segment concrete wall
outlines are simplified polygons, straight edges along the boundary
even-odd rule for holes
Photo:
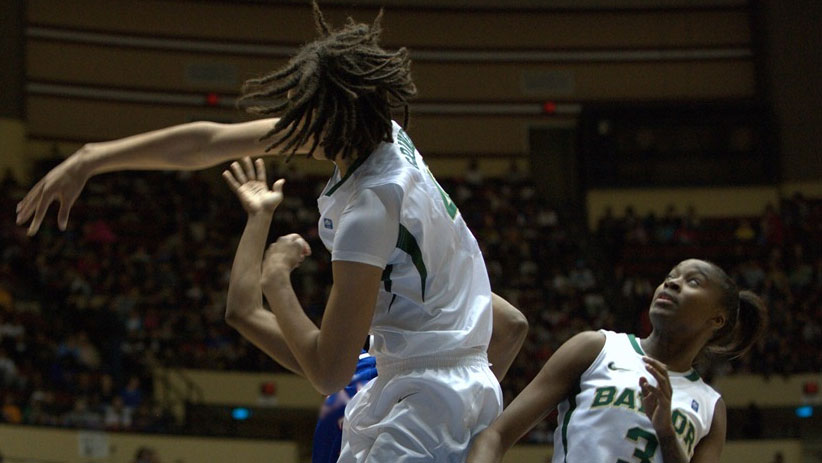
[[[33,463],[130,463],[137,448],[147,445],[156,449],[163,463],[222,463],[226,462],[261,463],[294,463],[298,461],[296,444],[289,442],[275,442],[259,440],[225,439],[117,433],[99,433],[20,426],[0,425],[0,448],[7,460],[28,459]],[[802,444],[796,440],[759,440],[755,441],[732,441],[726,443],[721,463],[772,463],[774,454],[781,451],[785,462],[800,462],[802,455]],[[505,456],[504,463],[547,463],[552,455],[552,446],[517,445]]]
[[[760,440],[758,441],[732,441],[726,443],[720,462],[725,463],[773,463],[775,454],[779,452],[783,454],[785,462],[793,462],[797,463],[802,461],[802,443],[797,440]],[[537,446],[517,445],[504,458],[504,463],[548,463],[553,453],[552,446]]]
[[[271,381],[277,386],[277,406],[318,409],[322,401],[322,396],[314,390],[308,381],[303,378],[288,374],[271,374],[230,372],[199,370],[183,370],[184,374],[202,388],[204,395],[204,402],[208,404],[247,406],[260,405],[260,384]],[[746,407],[752,401],[763,407],[796,406],[806,403],[802,393],[802,385],[809,380],[822,384],[822,374],[803,374],[786,377],[776,376],[768,378],[757,375],[740,375],[719,377],[713,386],[723,394],[728,407]],[[162,384],[157,383],[154,388],[162,395]],[[177,387],[183,387],[181,382]]]
[[[764,60],[764,88],[767,98],[773,103],[780,134],[780,145],[783,177],[789,181],[814,180],[822,179],[822,133],[819,129],[822,124],[822,93],[819,89],[819,80],[822,75],[822,36],[819,32],[819,25],[822,20],[822,2],[814,0],[761,0],[753,3],[758,5],[759,33],[762,37],[762,53]]]
[[[154,447],[163,463],[201,463],[212,462],[219,463],[232,462],[255,463],[298,463],[297,444],[292,442],[238,439],[226,439],[142,434],[93,432],[21,426],[0,425],[0,450],[7,461],[28,461],[32,463],[131,463],[137,449],[142,446]]]

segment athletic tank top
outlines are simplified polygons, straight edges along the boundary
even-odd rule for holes
[[[423,356],[474,354],[485,352],[491,335],[491,290],[484,261],[477,242],[454,204],[436,181],[409,137],[399,125],[393,123],[394,143],[382,142],[370,156],[356,159],[343,178],[336,170],[318,201],[320,237],[334,260],[357,261],[385,267],[370,332],[375,340],[370,351],[381,363]],[[363,252],[335,253],[335,237],[343,212],[358,192],[369,188],[382,195],[389,191],[399,203],[398,217],[386,217],[399,223],[395,246],[388,257],[370,256]],[[348,212],[345,217],[357,216]]]
[[[600,330],[607,337],[604,347],[592,364],[581,376],[579,385],[569,398],[559,404],[558,411],[558,424],[554,438],[554,463],[588,463],[592,462],[613,463],[662,463],[662,455],[654,429],[642,406],[639,379],[642,375],[655,385],[656,381],[646,369],[639,341],[633,335]],[[669,372],[672,389],[672,419],[677,438],[689,457],[693,456],[695,446],[710,431],[715,405],[720,395],[703,381],[693,369],[685,373]]]

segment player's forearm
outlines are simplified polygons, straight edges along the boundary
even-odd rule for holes
[[[262,306],[262,292],[260,282],[261,264],[268,232],[272,217],[272,213],[261,213],[249,216],[246,226],[240,240],[233,264],[229,284],[225,318],[227,323],[239,332],[242,336],[284,367],[300,375],[304,375],[298,362],[287,345],[276,317]]]
[[[472,443],[466,463],[496,463],[501,461],[504,453],[501,447],[499,432],[492,428],[487,428],[477,436]]]
[[[497,460],[479,460],[483,461],[500,461],[502,456],[536,425],[545,418],[570,391],[571,386],[561,364],[557,369],[557,361],[553,356],[537,375],[504,410],[503,413],[480,435],[487,435],[482,448]],[[562,357],[558,363],[564,363]]]
[[[263,292],[268,303],[277,318],[288,346],[294,355],[307,379],[322,394],[329,395],[343,388],[350,379],[353,369],[342,374],[336,374],[341,370],[338,365],[334,365],[328,361],[331,357],[330,352],[322,353],[319,347],[320,329],[308,318],[298,300],[291,285],[289,272],[283,271],[278,273],[277,278],[270,278],[263,286]]]
[[[217,164],[220,160],[207,160],[201,154],[204,147],[217,129],[217,124],[206,122],[193,122],[135,135],[120,139],[86,145],[74,155],[92,174],[123,170],[195,170]]]
[[[274,122],[261,120],[237,124],[221,124],[209,122],[195,122],[170,127],[111,141],[87,144],[73,156],[91,175],[107,172],[123,170],[196,170],[210,167],[225,161],[263,152],[265,145],[258,140]]]
[[[689,459],[672,430],[670,433],[666,433],[663,435],[658,434],[657,436],[662,454],[664,463],[688,463]]]
[[[272,213],[260,213],[250,215],[238,245],[231,271],[228,292],[225,318],[230,323],[243,317],[262,305],[262,290],[260,285],[261,265],[268,233],[272,218]]]

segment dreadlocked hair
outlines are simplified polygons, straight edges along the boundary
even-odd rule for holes
[[[279,121],[260,140],[273,139],[265,151],[279,147],[290,159],[298,148],[311,141],[308,157],[321,145],[327,158],[358,156],[368,156],[382,141],[393,142],[391,111],[402,107],[404,114],[403,127],[407,127],[409,115],[408,100],[416,95],[416,88],[411,78],[409,53],[404,47],[394,52],[384,50],[378,45],[381,29],[382,9],[371,25],[356,23],[349,17],[345,26],[335,32],[325,19],[316,1],[312,1],[314,19],[320,37],[302,47],[287,65],[265,76],[246,81],[238,105],[253,114],[265,116],[280,116]]]

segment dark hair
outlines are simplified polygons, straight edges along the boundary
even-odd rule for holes
[[[720,286],[723,292],[722,299],[722,305],[726,311],[727,317],[726,322],[713,336],[706,347],[707,353],[729,356],[733,358],[741,357],[750,350],[753,346],[763,335],[768,325],[768,313],[764,303],[759,296],[749,290],[740,290],[732,278],[721,268],[715,264],[709,263],[718,273],[721,277]]]
[[[382,9],[371,25],[356,23],[350,17],[342,29],[333,31],[314,0],[312,4],[314,17],[320,37],[302,47],[286,66],[260,78],[248,80],[245,84],[238,105],[251,113],[266,116],[280,116],[280,120],[260,140],[269,139],[279,135],[265,150],[268,151],[279,146],[291,157],[299,147],[314,138],[307,156],[311,156],[318,145],[322,145],[328,158],[333,159],[340,153],[344,158],[353,155],[368,156],[381,141],[393,141],[391,109],[404,108],[404,127],[408,122],[408,99],[416,95],[416,88],[411,79],[408,52],[404,47],[394,52],[384,51],[378,44],[381,28]]]

